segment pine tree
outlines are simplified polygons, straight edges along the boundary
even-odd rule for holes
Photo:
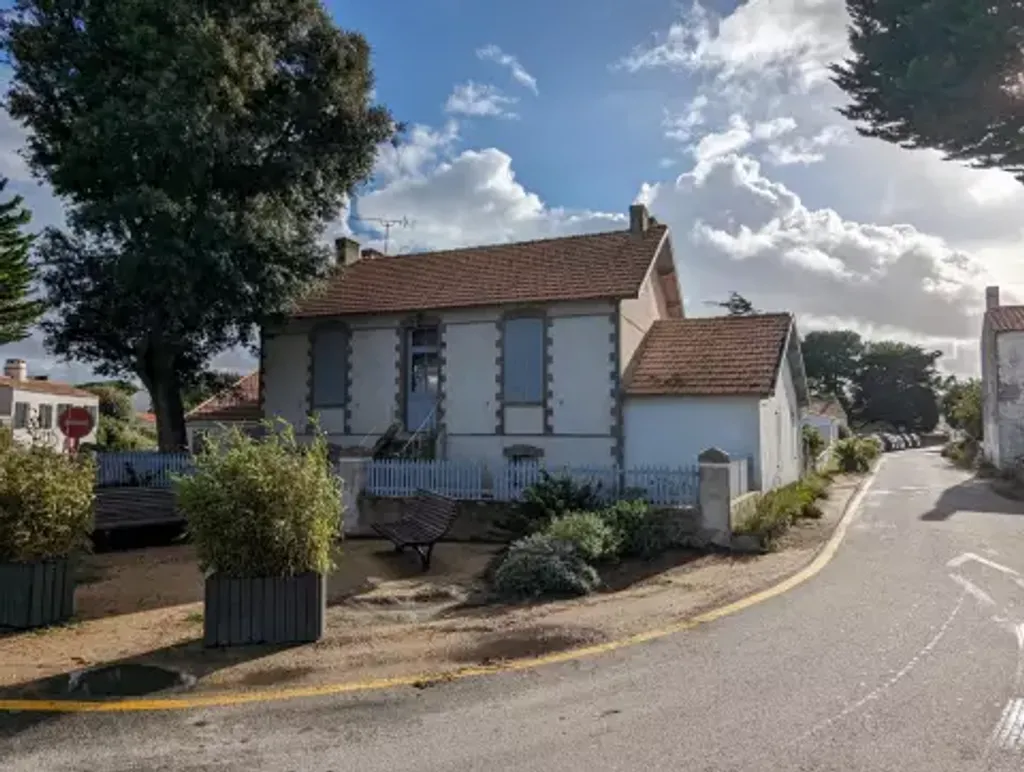
[[[34,273],[28,257],[34,236],[22,231],[31,219],[31,213],[23,207],[23,199],[18,195],[0,204],[0,344],[16,341],[26,337],[29,328],[41,314],[42,304],[27,298],[32,289]],[[9,181],[0,178],[0,194]]]

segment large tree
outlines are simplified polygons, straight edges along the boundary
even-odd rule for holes
[[[801,348],[808,382],[812,393],[820,397],[836,397],[848,412],[852,395],[851,390],[860,366],[860,358],[864,349],[864,344],[859,334],[851,330],[833,330],[829,331],[815,331],[807,334],[802,341]]]
[[[183,392],[183,401],[186,411],[191,410],[203,402],[217,394],[232,388],[243,376],[236,372],[226,371],[206,370],[199,374],[190,386]]]
[[[31,214],[23,205],[23,199],[19,196],[14,196],[0,204],[0,344],[17,341],[27,336],[29,327],[38,319],[43,307],[37,300],[29,299],[34,275],[30,260],[30,252],[33,236],[23,230],[31,218]],[[0,194],[6,187],[8,180],[0,177]]]
[[[856,122],[858,132],[906,147],[938,149],[951,159],[962,160],[981,167],[1005,169],[1024,181],[1024,3],[1020,0],[846,0],[850,17],[849,40],[853,56],[832,68],[834,82],[853,100],[839,112]]]
[[[43,325],[49,348],[56,354],[89,362],[104,376],[136,375],[151,394],[162,450],[186,446],[182,393],[200,374],[211,356],[231,346],[252,344],[256,326],[277,317],[295,297],[328,269],[331,251],[322,241],[325,224],[338,215],[346,196],[371,173],[378,144],[393,137],[396,127],[386,109],[371,104],[370,48],[360,35],[338,30],[318,0],[214,0],[202,4],[186,0],[15,0],[3,33],[12,68],[7,110],[28,128],[27,159],[33,171],[48,180],[66,206],[67,230],[47,229],[38,248],[42,284],[55,312]]]
[[[945,388],[941,403],[942,413],[950,427],[963,431],[970,437],[974,439],[982,439],[983,435],[982,402],[982,392],[981,383],[979,379],[958,380],[954,378],[945,384]]]
[[[939,400],[936,389],[940,379],[936,370],[936,362],[941,356],[941,351],[929,351],[914,345],[893,341],[867,342],[860,357],[859,366],[855,377],[853,410],[859,424],[883,424],[899,430],[928,432],[935,428],[939,418]]]

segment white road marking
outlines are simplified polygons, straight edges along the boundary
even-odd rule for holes
[[[937,645],[944,636],[960,610],[968,593],[965,591],[960,597],[950,613],[933,636],[918,653],[913,656],[898,672],[860,699],[845,707],[833,716],[818,723],[805,733],[796,739],[796,743],[804,740],[821,730],[857,711],[870,702],[878,699],[912,671]]]
[[[1012,698],[1006,705],[991,737],[990,744],[995,747],[1004,750],[1017,750],[1024,746],[1024,698]]]
[[[947,567],[952,568],[957,568],[966,563],[972,561],[977,562],[1004,573],[1012,576],[1019,577],[1019,572],[989,559],[972,553],[964,553],[952,559],[947,563]]]
[[[992,606],[996,605],[992,597],[979,587],[967,579],[957,574],[949,573],[950,578],[957,583],[968,593],[984,604]]]

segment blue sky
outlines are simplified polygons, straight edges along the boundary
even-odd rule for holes
[[[621,228],[630,203],[643,200],[671,229],[686,313],[711,313],[706,303],[738,290],[763,310],[794,312],[801,330],[848,327],[872,337],[892,337],[942,348],[946,370],[964,374],[977,372],[979,319],[985,284],[999,283],[1008,301],[1024,297],[1023,233],[1017,224],[1024,201],[1024,187],[1003,172],[970,170],[927,151],[908,151],[861,137],[834,109],[846,100],[829,80],[827,67],[847,54],[844,0],[749,0],[743,2],[528,0],[510,4],[462,0],[394,0],[382,8],[362,0],[334,0],[327,5],[340,27],[361,31],[372,45],[377,98],[410,127],[399,150],[381,147],[372,184],[361,191],[355,209],[364,217],[409,218],[409,225],[391,231],[391,253]],[[24,136],[8,117],[0,117],[0,169],[35,210],[37,226],[59,219],[60,205],[29,179],[16,153]],[[24,356],[34,371],[75,381],[89,376],[88,366],[53,361],[37,337],[0,349],[0,356]],[[363,243],[380,248],[382,232],[345,210],[329,228],[328,235],[354,232]],[[255,364],[245,352],[227,352],[215,366],[242,370]]]

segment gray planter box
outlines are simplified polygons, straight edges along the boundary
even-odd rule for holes
[[[320,639],[325,631],[326,599],[326,576],[314,573],[299,574],[293,577],[253,578],[231,578],[214,573],[205,580],[204,619],[204,645],[208,647],[259,644],[279,644],[312,642]]]
[[[0,626],[24,629],[46,626],[66,621],[73,616],[75,582],[73,562],[68,559],[56,559],[32,563],[0,563]]]

